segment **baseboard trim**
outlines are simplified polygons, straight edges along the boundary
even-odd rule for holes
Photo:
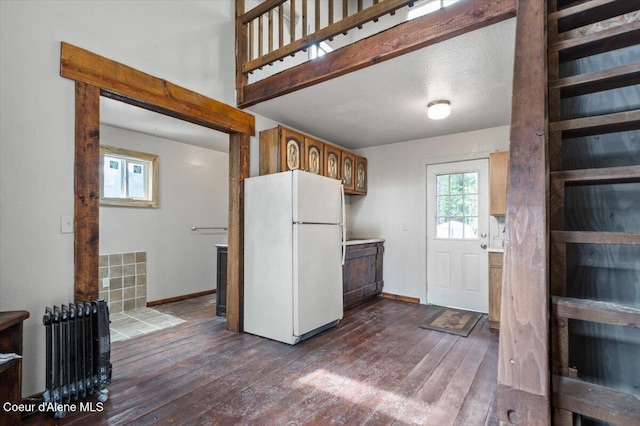
[[[420,299],[418,298],[406,296],[392,294],[383,292],[379,296],[384,298],[401,301],[417,304],[420,304]]]
[[[147,301],[146,306],[154,306],[174,302],[181,301],[210,294],[216,293],[216,289],[211,289],[213,290],[208,290],[200,292],[193,293],[179,296],[163,299],[152,301]]]

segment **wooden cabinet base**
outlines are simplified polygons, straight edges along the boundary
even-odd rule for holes
[[[345,310],[352,308],[376,296],[382,292],[384,282],[382,277],[383,267],[383,259],[384,247],[383,243],[370,243],[348,246],[346,247],[346,260],[343,269],[343,306]]]
[[[500,329],[501,290],[502,286],[503,258],[503,253],[489,253],[489,314],[488,321],[490,328],[496,329]]]

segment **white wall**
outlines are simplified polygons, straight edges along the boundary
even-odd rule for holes
[[[229,104],[235,104],[234,17],[234,4],[232,0],[218,1],[19,1],[1,0],[0,8],[0,311],[27,309],[32,315],[25,323],[23,394],[30,395],[44,390],[44,329],[41,322],[45,306],[69,302],[73,297],[73,234],[60,234],[60,215],[73,215],[74,99],[74,83],[60,76],[60,42],[65,41]]]
[[[411,297],[420,298],[421,304],[426,302],[426,164],[478,158],[488,158],[490,152],[509,150],[509,126],[495,128],[380,146],[356,151],[368,159],[368,171],[369,185],[367,195],[363,197],[351,196],[350,201],[349,218],[353,235],[357,237],[376,237],[385,238],[384,271],[384,292]]]
[[[227,233],[223,231],[191,231],[191,226],[228,226],[228,154],[109,126],[101,126],[101,144],[119,147],[152,154],[159,155],[159,208],[155,209],[106,206],[100,208],[100,254],[147,251],[147,300],[152,301],[209,290],[216,287],[216,243],[227,243]]]

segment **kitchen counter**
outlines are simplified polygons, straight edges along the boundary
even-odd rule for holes
[[[346,245],[348,246],[353,245],[365,244],[376,243],[382,243],[386,240],[385,239],[379,238],[352,238],[347,240],[345,244]]]
[[[493,248],[491,247],[486,250],[490,253],[504,253],[504,249],[502,248]]]

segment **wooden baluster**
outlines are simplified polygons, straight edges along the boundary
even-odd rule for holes
[[[248,30],[248,40],[249,44],[248,49],[248,59],[254,59],[256,58],[254,50],[254,22],[256,21],[252,21],[247,24]]]
[[[306,0],[302,0],[302,37],[305,37],[307,34],[307,5],[308,1]]]
[[[334,22],[334,0],[329,0],[328,5],[328,25],[332,25]]]
[[[315,0],[315,21],[314,32],[315,32],[319,31],[321,23],[320,25],[320,0]]]
[[[279,39],[279,43],[278,48],[282,47],[284,44],[284,8],[282,3],[279,7],[279,14],[278,18],[279,24],[278,23]]]
[[[260,15],[258,19],[258,57],[262,57],[263,55],[263,16],[265,15]]]
[[[273,39],[273,9],[270,9],[268,13],[268,52],[272,52],[274,50]]]
[[[290,42],[296,41],[295,40],[295,0],[290,0]]]
[[[343,0],[343,4],[342,2],[343,8],[343,15],[342,19],[346,19],[348,16],[348,0]]]
[[[358,0],[357,4],[358,12],[361,12],[363,8],[363,0]]]

